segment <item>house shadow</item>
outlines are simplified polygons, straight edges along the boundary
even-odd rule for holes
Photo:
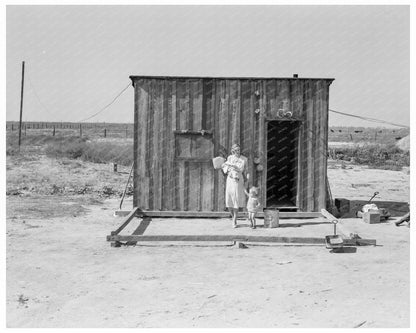
[[[334,249],[330,250],[330,253],[342,254],[351,253],[356,253],[358,248],[351,246],[349,247],[343,247],[338,249]]]
[[[328,222],[303,222],[299,223],[279,223],[279,227],[284,228],[291,228],[289,227],[295,228],[304,226],[315,225],[332,225],[332,223]]]

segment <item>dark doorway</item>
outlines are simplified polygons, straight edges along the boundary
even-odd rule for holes
[[[267,127],[267,180],[266,182],[267,192],[266,204],[267,208],[273,208],[282,210],[289,209],[296,209],[297,184],[298,162],[298,141],[299,123],[296,121],[269,121]]]

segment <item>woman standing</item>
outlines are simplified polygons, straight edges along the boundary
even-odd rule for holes
[[[248,170],[247,158],[241,155],[240,154],[240,147],[238,144],[234,144],[231,149],[231,155],[227,157],[227,161],[222,165],[223,172],[227,175],[225,196],[226,202],[226,206],[231,213],[233,226],[235,229],[237,226],[237,215],[239,208],[245,207],[245,189],[244,185],[248,178],[247,170]]]

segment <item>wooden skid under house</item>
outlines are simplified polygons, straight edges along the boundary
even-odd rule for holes
[[[300,78],[296,76],[289,78],[239,78],[131,76],[135,92],[134,127],[134,206],[146,211],[195,212],[225,212],[225,177],[220,170],[214,170],[212,163],[212,157],[229,155],[233,143],[240,143],[241,154],[248,158],[250,179],[249,184],[260,187],[260,196],[263,208],[277,209],[284,211],[318,212],[326,207],[327,185],[328,105],[329,87],[334,79],[316,78]]]

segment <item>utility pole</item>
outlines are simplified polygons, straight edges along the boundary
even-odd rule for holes
[[[22,71],[21,90],[21,95],[20,112],[19,131],[19,141],[18,143],[19,147],[19,151],[20,149],[21,143],[21,139],[22,121],[23,103],[24,82],[24,77],[25,61],[23,61],[22,64]]]

